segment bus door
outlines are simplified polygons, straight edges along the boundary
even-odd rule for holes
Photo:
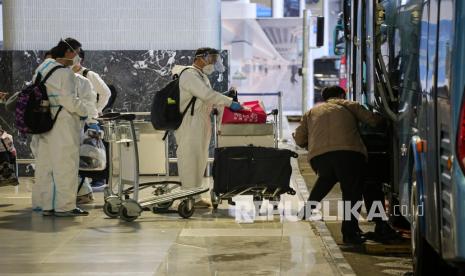
[[[451,145],[452,122],[451,119],[451,93],[450,89],[451,85],[452,51],[454,32],[453,28],[454,24],[454,0],[440,0],[439,9],[439,20],[437,44],[437,64],[436,79],[437,117],[436,135],[437,137],[437,169],[439,177],[438,185],[439,221],[442,254],[445,258],[454,256],[455,232],[451,230],[454,229],[454,211],[452,205],[452,177],[451,168],[449,164],[454,152]]]

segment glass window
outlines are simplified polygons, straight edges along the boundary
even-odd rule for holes
[[[438,61],[437,74],[437,93],[438,97],[449,98],[450,82],[451,48],[453,41],[453,0],[441,0],[440,7],[439,27],[438,48]]]
[[[272,17],[272,0],[252,0],[249,2],[257,4],[256,5],[256,11],[257,17]]]
[[[300,0],[284,0],[284,17],[299,17],[300,15]]]
[[[429,17],[428,6],[426,3],[423,7],[423,10],[420,23],[420,33],[419,64],[419,68],[420,90],[425,90],[427,81],[428,63],[427,65],[428,59],[428,23]]]

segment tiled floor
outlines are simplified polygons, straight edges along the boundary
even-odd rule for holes
[[[96,193],[96,203],[85,206],[92,211],[89,217],[68,218],[43,217],[40,213],[32,211],[30,205],[30,180],[25,180],[17,190],[12,187],[0,187],[0,275],[252,275],[335,275],[336,271],[324,250],[320,238],[314,234],[308,222],[280,222],[278,215],[273,221],[259,221],[249,224],[236,223],[228,204],[222,204],[218,211],[208,210],[197,210],[193,217],[187,220],[180,218],[175,211],[162,214],[144,212],[136,221],[129,223],[114,219],[106,218],[102,210],[103,197],[102,193]]]
[[[315,235],[309,222],[281,222],[279,215],[275,215],[273,221],[258,221],[248,224],[240,224],[235,222],[233,209],[225,203],[219,206],[219,210],[197,210],[191,219],[181,219],[175,210],[162,214],[154,214],[146,210],[136,221],[130,223],[107,218],[102,210],[103,193],[95,193],[96,202],[84,207],[92,212],[89,217],[69,218],[43,217],[40,213],[31,211],[31,180],[23,179],[19,189],[11,187],[0,187],[0,275],[113,275],[258,275],[338,275],[336,266],[332,261],[319,236]],[[295,196],[285,196],[294,203],[303,198],[299,193]],[[285,138],[290,139],[291,129],[285,120]],[[294,176],[291,184],[298,190]],[[206,185],[211,184],[211,179],[206,179]],[[297,162],[293,162],[293,166],[297,166]],[[294,168],[294,173],[299,170]]]

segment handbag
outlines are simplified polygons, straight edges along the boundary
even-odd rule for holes
[[[225,106],[222,119],[222,124],[262,124],[266,122],[267,115],[262,106],[261,106],[259,101],[248,101],[250,102],[245,102],[241,105],[245,108],[244,109],[236,112],[233,111],[229,108]]]

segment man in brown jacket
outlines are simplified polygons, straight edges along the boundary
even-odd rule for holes
[[[320,202],[338,181],[340,183],[344,202],[351,202],[352,207],[362,198],[363,182],[363,170],[366,164],[367,150],[358,131],[358,120],[371,126],[375,126],[383,121],[382,117],[369,111],[356,102],[345,100],[345,91],[337,85],[323,89],[322,95],[325,102],[316,106],[304,114],[299,127],[295,131],[294,138],[297,145],[308,148],[308,159],[318,178],[310,194],[309,202]],[[348,243],[359,244],[365,241],[360,235],[357,218],[352,215],[350,219],[342,221],[343,242]]]

